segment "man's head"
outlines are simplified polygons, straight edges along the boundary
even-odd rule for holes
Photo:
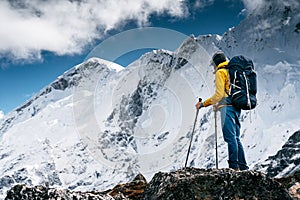
[[[227,61],[227,59],[225,55],[222,51],[218,51],[213,55],[211,63],[214,67],[216,67],[221,63]]]

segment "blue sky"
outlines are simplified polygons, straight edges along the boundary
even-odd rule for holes
[[[161,27],[181,32],[187,35],[194,34],[195,36],[216,33],[221,35],[231,27],[235,26],[261,1],[241,0],[190,0],[186,1],[164,0],[154,0],[104,1],[101,4],[94,0],[83,3],[79,1],[58,0],[46,1],[33,0],[15,1],[2,0],[0,4],[0,46],[0,112],[7,113],[17,107],[54,80],[58,76],[75,65],[81,63],[92,49],[108,37],[138,27]],[[120,64],[125,66],[147,51],[147,50],[131,53],[123,56],[116,61]],[[124,5],[116,2],[125,2]]]

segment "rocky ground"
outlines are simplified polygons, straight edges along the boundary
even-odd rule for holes
[[[293,176],[277,179],[268,178],[264,173],[253,171],[236,171],[228,169],[207,169],[188,168],[166,173],[160,172],[154,175],[151,181],[147,183],[146,179],[140,174],[132,181],[128,183],[118,185],[113,188],[106,191],[82,192],[56,189],[45,186],[38,186],[16,185],[8,191],[7,196],[4,200],[24,200],[53,199],[92,200],[137,200],[141,199],[150,200],[173,199],[184,200],[209,200],[232,199],[236,200],[241,199],[246,200],[267,199],[277,200],[300,199],[300,172],[296,172]]]

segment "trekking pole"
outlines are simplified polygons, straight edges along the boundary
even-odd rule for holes
[[[190,141],[188,150],[185,164],[185,168],[186,168],[188,160],[189,155],[192,142],[195,129],[195,126],[196,124],[199,111],[199,107],[198,109],[197,107],[196,114],[193,127],[192,132],[191,138]],[[199,102],[203,101],[201,100],[203,99],[199,98]]]
[[[216,169],[218,169],[218,149],[217,144],[218,146],[217,137],[217,109],[214,110],[215,125],[215,144],[216,158]]]

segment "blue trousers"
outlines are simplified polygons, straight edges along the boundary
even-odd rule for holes
[[[246,162],[244,150],[242,144],[240,140],[240,119],[241,110],[237,109],[232,106],[225,106],[220,109],[221,115],[221,120],[223,136],[225,141],[228,145],[228,154],[229,158],[228,162],[229,164],[229,168],[244,170],[250,169],[249,168]]]

